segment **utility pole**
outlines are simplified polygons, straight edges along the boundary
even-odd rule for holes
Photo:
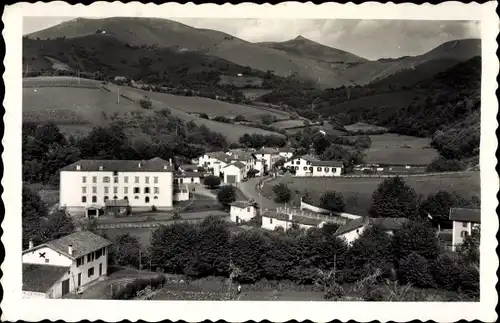
[[[120,102],[120,89],[118,85],[117,98],[117,104],[121,103]]]

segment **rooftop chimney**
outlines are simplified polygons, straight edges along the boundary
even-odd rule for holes
[[[138,168],[141,168],[142,166],[142,164],[140,163],[138,163]]]
[[[35,248],[34,247],[34,243],[32,239],[30,239],[29,242],[29,249]]]
[[[76,170],[81,170],[81,165],[77,164],[79,165],[76,165]]]
[[[164,170],[167,170],[168,168],[167,164],[166,166],[165,164],[163,167]]]
[[[103,170],[103,166],[101,164],[99,167],[100,172],[101,171]]]
[[[70,244],[68,247],[68,253],[69,255],[73,255],[73,246]]]
[[[173,165],[172,160],[172,158],[171,159],[170,157],[169,162],[171,166]]]

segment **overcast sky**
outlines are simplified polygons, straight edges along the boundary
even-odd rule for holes
[[[422,54],[447,41],[466,38],[480,38],[479,22],[467,21],[422,21],[400,20],[327,20],[247,19],[217,19],[195,18],[174,18],[172,19],[197,28],[207,28],[221,31],[251,42],[272,41],[283,41],[292,39],[299,35],[326,45],[348,51],[360,56],[370,59],[377,59],[383,57],[396,57]],[[72,17],[25,17],[23,21],[23,34],[27,34],[56,25],[63,22],[74,18]]]

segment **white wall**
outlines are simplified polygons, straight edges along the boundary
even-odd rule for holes
[[[230,217],[232,222],[238,223],[237,218],[241,221],[248,221],[250,220],[257,215],[257,210],[254,206],[249,206],[245,208],[240,208],[236,206],[231,206],[230,213]]]
[[[104,206],[104,197],[107,196],[111,200],[115,195],[119,200],[128,197],[129,203],[132,208],[137,207],[150,208],[153,204],[158,208],[165,208],[167,209],[172,207],[172,198],[173,176],[172,172],[118,172],[118,183],[114,183],[114,177],[112,172],[102,171],[93,172],[75,171],[60,171],[60,205],[67,207],[69,212],[74,209],[83,208],[83,209],[92,205]],[[140,187],[140,193],[134,195],[134,187]],[[107,176],[111,179],[109,183],[104,183],[103,178]],[[144,187],[149,187],[150,193],[148,194],[144,193]],[[135,183],[135,177],[139,177],[139,183]],[[154,183],[154,177],[158,177],[158,183]],[[86,202],[82,202],[82,196],[86,196]],[[92,202],[92,196],[96,196],[96,202]],[[155,188],[158,188],[159,193],[155,195]],[[86,183],[83,183],[82,177],[86,177]],[[149,183],[146,183],[146,177],[149,177]],[[96,183],[93,182],[93,177],[96,177]],[[82,193],[85,186],[86,193]],[[145,200],[149,196],[149,203]],[[108,193],[104,192],[107,186]],[[96,193],[92,190],[95,186]],[[128,177],[128,183],[124,181]]]
[[[300,177],[307,177],[311,176],[318,177],[328,177],[341,176],[342,169],[341,167],[323,166],[312,166],[310,162],[305,160],[301,158],[296,158],[285,163],[283,166],[287,168],[292,167],[296,170],[295,176]]]
[[[476,227],[479,227],[479,224],[477,224],[469,222],[453,221],[452,238],[452,248],[455,252],[455,250],[458,245],[462,244],[465,238],[461,236],[462,231],[463,232],[467,232],[467,236],[472,234],[472,229]]]
[[[178,177],[177,180],[179,184],[199,184],[201,183],[200,178],[201,177]]]
[[[29,291],[22,291],[22,298],[25,299],[44,299],[48,298],[48,295],[44,293],[35,292]]]
[[[292,157],[293,155],[293,153],[291,152],[279,152],[279,156],[282,157],[286,158],[287,159]]]
[[[189,190],[185,190],[185,188],[183,192],[181,189],[181,192],[174,194],[174,201],[184,201],[189,200]]]
[[[39,264],[59,266],[66,266],[68,267],[72,265],[73,260],[67,256],[56,251],[51,248],[47,247],[39,247],[41,248],[36,248],[29,251],[24,252],[22,256],[22,263],[29,264]],[[39,253],[45,253],[45,258],[40,257]],[[48,260],[48,262],[45,261]]]
[[[300,210],[301,209],[305,209],[318,213],[331,213],[326,209],[324,209],[310,204],[306,203],[301,200]]]
[[[230,175],[235,175],[236,177],[236,183],[239,183],[245,176],[245,172],[244,174],[245,169],[241,169],[235,166],[231,165],[229,165],[222,170],[224,174],[224,182],[227,183],[228,183],[227,176]]]
[[[352,244],[355,240],[359,238],[359,237],[363,232],[366,228],[366,226],[361,226],[363,227],[360,227],[351,231],[345,233],[339,236],[339,237],[343,238],[348,242],[346,243]]]
[[[262,226],[260,226],[264,229],[270,230],[274,230],[278,227],[282,227],[284,230],[288,230],[291,226],[291,222],[287,221],[280,220],[263,216],[262,219]]]

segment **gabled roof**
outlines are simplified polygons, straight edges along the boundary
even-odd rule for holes
[[[300,224],[313,226],[317,226],[323,222],[326,222],[326,220],[319,219],[315,218],[306,217],[297,215],[293,215],[295,216],[292,216],[292,221]]]
[[[100,171],[100,167],[102,166],[102,171],[135,172],[171,172],[173,168],[170,163],[160,158],[157,157],[149,160],[81,160],[61,168],[61,171]],[[81,168],[78,170],[78,166]]]
[[[65,255],[68,257],[75,259],[92,252],[108,246],[112,244],[111,242],[104,238],[96,234],[89,231],[78,231],[68,235],[45,243],[34,247],[34,248],[23,251],[23,253],[36,249],[43,247],[48,247],[55,250],[60,253]],[[73,254],[71,255],[68,254],[68,247],[71,245],[73,249]]]
[[[466,222],[481,223],[481,213],[480,209],[457,208],[456,208],[450,208],[450,210],[449,219],[453,221]]]
[[[277,154],[278,152],[279,151],[275,148],[267,147],[262,147],[262,148],[254,152],[254,154]]]
[[[341,235],[352,231],[361,228],[365,223],[366,219],[363,219],[361,216],[360,218],[354,219],[348,222],[336,230],[335,235]]]
[[[27,291],[45,293],[67,272],[69,271],[70,267],[58,266],[39,264],[23,264],[22,273],[22,290]]]
[[[246,167],[247,166],[243,163],[239,161],[235,161],[237,162],[234,162],[224,167],[225,168],[232,166],[234,166],[240,169],[242,169]]]
[[[265,211],[262,215],[262,217],[274,218],[275,219],[283,221],[289,221],[289,215],[286,214],[273,211]]]
[[[257,206],[255,202],[245,201],[236,201],[232,203],[231,202],[230,206],[234,206],[242,209],[250,206],[254,207],[258,207]]]
[[[323,161],[312,155],[304,155],[300,157],[297,157],[305,160],[311,163],[311,166],[317,166],[336,167],[342,167],[343,165],[344,164],[340,161],[334,160],[327,161]]]
[[[199,172],[194,172],[186,171],[184,172],[177,172],[174,174],[174,178],[198,177],[201,177],[201,173]]]
[[[277,148],[278,152],[288,152],[292,153],[295,152],[295,149],[290,147],[285,147],[281,148]]]

